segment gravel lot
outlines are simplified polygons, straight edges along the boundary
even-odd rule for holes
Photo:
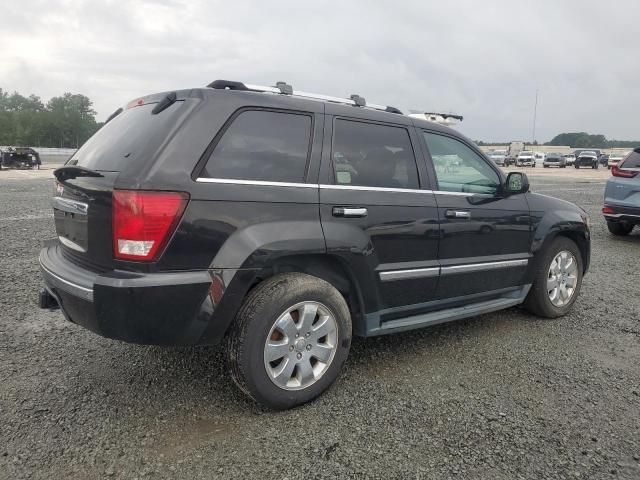
[[[530,171],[533,190],[573,201],[587,209],[593,219],[593,262],[574,312],[559,320],[541,320],[515,309],[405,334],[355,341],[343,375],[331,390],[311,405],[281,413],[265,412],[238,393],[222,369],[218,348],[165,348],[136,346],[103,339],[63,320],[61,313],[38,310],[35,303],[40,282],[36,259],[42,241],[54,235],[49,199],[53,190],[48,171],[23,174],[0,171],[0,478],[189,478],[264,478],[268,479],[363,478],[405,479],[640,478],[640,304],[639,285],[640,231],[621,239],[610,236],[599,212],[607,171],[535,169]]]

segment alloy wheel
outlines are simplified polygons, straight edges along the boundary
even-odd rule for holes
[[[577,286],[578,276],[578,265],[575,257],[570,251],[561,251],[555,256],[550,265],[548,273],[547,288],[549,299],[554,306],[558,307],[562,307],[568,304],[573,297]]]
[[[289,308],[278,317],[271,329],[265,342],[264,351],[264,366],[271,381],[280,388],[286,390],[298,390],[306,388],[318,381],[329,368],[337,350],[338,326],[334,315],[327,307],[320,303],[311,301],[299,303]]]

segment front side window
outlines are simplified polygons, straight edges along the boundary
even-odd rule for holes
[[[490,194],[495,194],[500,184],[499,176],[488,164],[483,158],[462,142],[451,137],[427,132],[423,132],[435,169],[439,190],[444,191]]]
[[[413,189],[419,188],[418,176],[415,157],[408,132],[405,128],[338,119],[334,123],[334,134],[332,156],[336,184],[341,185]]]
[[[243,112],[238,115],[219,141],[206,164],[201,177],[286,182],[304,182],[310,144],[312,120],[309,115],[256,110]]]

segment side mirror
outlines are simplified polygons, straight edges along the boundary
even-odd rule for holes
[[[528,192],[530,184],[528,178],[526,174],[521,172],[512,172],[508,174],[504,188],[504,192],[509,195]]]

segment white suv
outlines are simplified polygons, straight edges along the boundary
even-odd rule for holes
[[[536,164],[535,159],[535,154],[531,151],[523,151],[518,154],[516,161],[516,166],[528,166],[535,167]]]

